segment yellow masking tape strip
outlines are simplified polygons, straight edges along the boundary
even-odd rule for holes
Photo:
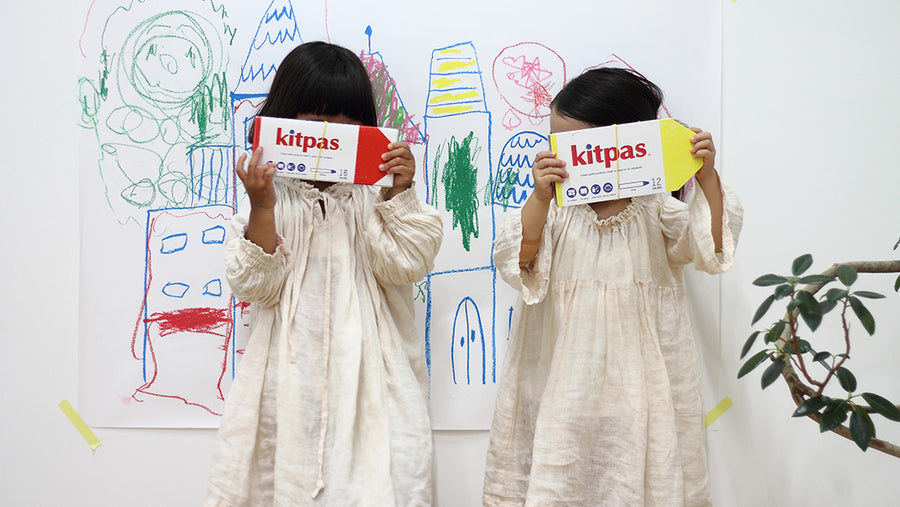
[[[731,399],[726,396],[722,401],[706,414],[705,419],[705,427],[708,427],[727,410],[732,407],[733,403]]]
[[[317,157],[312,181],[315,182],[317,177],[317,173],[323,149],[323,147],[320,147],[317,154]],[[321,139],[324,139],[327,128],[327,121],[323,121],[323,129]]]
[[[82,435],[93,450],[94,450],[102,444],[97,437],[81,417],[70,404],[69,401],[65,399],[58,405],[71,422]]]
[[[563,206],[563,198],[561,186],[560,184],[554,184],[557,205],[561,207]],[[558,155],[557,146],[557,139],[555,135],[551,134],[550,136],[550,151]]]
[[[616,160],[616,198],[619,199],[621,198],[620,193],[620,181],[619,177],[620,175],[619,162],[619,158],[617,155]],[[615,145],[617,153],[618,153],[620,149],[618,137],[618,124],[613,125],[615,136]]]

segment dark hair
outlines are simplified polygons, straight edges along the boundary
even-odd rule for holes
[[[293,49],[283,60],[278,68],[267,97],[257,114],[263,116],[286,118],[295,118],[301,114],[332,115],[341,114],[368,126],[377,126],[377,117],[371,81],[359,57],[344,47],[319,41],[302,44]],[[249,138],[252,142],[253,131],[251,127]]]
[[[558,114],[599,127],[632,122],[657,119],[657,114],[663,98],[661,89],[638,73],[629,69],[610,67],[601,67],[587,71],[568,82],[552,101],[551,106]]]

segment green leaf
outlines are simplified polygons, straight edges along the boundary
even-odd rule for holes
[[[737,378],[741,378],[750,372],[754,369],[766,359],[769,355],[769,350],[764,350],[757,353],[747,360],[739,370]]]
[[[776,322],[772,327],[768,329],[764,337],[766,343],[773,343],[777,341],[782,335],[784,331],[787,324],[785,320],[781,320]]]
[[[778,300],[791,295],[793,292],[793,287],[789,284],[783,284],[775,288],[774,293],[775,299]]]
[[[819,303],[820,312],[824,316],[835,308],[837,304],[835,301],[830,301],[826,299]]]
[[[855,282],[857,278],[857,273],[855,269],[850,266],[846,265],[841,265],[836,268],[836,273],[837,277],[844,285],[849,286]]]
[[[792,268],[792,274],[795,276],[799,276],[803,273],[812,265],[813,261],[811,254],[806,254],[797,258],[793,261]]]
[[[757,278],[757,279],[753,281],[753,285],[764,287],[765,286],[769,286],[781,284],[788,282],[790,280],[786,277],[773,274],[767,274]]]
[[[762,389],[764,389],[773,383],[779,377],[786,366],[787,362],[782,358],[777,359],[765,369],[762,375],[761,382]]]
[[[798,347],[800,354],[804,354],[811,351],[812,349],[811,345],[808,341],[800,339],[798,339]]]
[[[751,323],[751,325],[754,324],[762,318],[768,310],[775,299],[775,295],[769,295],[763,302],[757,310]]]
[[[762,331],[754,331],[746,341],[743,347],[740,355],[740,359],[743,359],[744,357],[749,351],[753,345],[756,339],[761,332]]]
[[[822,321],[822,314],[817,300],[808,291],[802,290],[796,293],[797,300],[799,301],[798,310],[804,321],[811,330],[814,331],[818,328]]]
[[[866,451],[875,433],[874,425],[866,412],[858,407],[854,407],[850,417],[850,422],[849,427],[851,435],[854,441],[861,450]]]
[[[828,301],[833,302],[839,301],[848,295],[848,291],[846,289],[832,288],[827,291],[824,298]]]
[[[821,395],[811,397],[803,401],[794,412],[792,416],[795,417],[800,417],[809,415],[817,412],[826,405],[826,400]]]
[[[846,400],[830,400],[819,421],[820,432],[830,431],[839,426],[845,421],[850,407]]]
[[[828,283],[836,279],[832,276],[824,275],[809,275],[800,278],[796,281],[799,283],[809,285],[823,285]]]
[[[891,420],[900,422],[900,408],[899,408],[887,399],[877,394],[865,392],[867,393],[862,393],[862,396],[872,409],[883,416]]]
[[[813,357],[813,361],[822,363],[832,355],[830,353],[826,351],[816,353]]]
[[[871,299],[881,299],[886,297],[879,293],[868,291],[856,291],[852,294],[855,296]]]
[[[852,309],[869,335],[873,335],[875,331],[875,323],[874,318],[872,315],[859,299],[852,296],[849,299]]]
[[[855,377],[848,369],[843,367],[839,367],[835,372],[841,386],[845,390],[850,393],[854,392],[857,387],[857,382]]]
[[[898,276],[898,277],[894,284],[894,288],[895,292],[900,292],[900,276]]]

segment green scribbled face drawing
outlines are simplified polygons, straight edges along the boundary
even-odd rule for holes
[[[212,71],[212,53],[209,41],[195,20],[183,13],[171,12],[148,19],[134,30],[124,45],[122,63],[127,81],[141,97],[158,105],[180,106],[190,99],[209,78]]]

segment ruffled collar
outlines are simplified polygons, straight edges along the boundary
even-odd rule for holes
[[[347,197],[352,193],[353,185],[348,183],[334,183],[322,191],[317,188],[308,181],[295,178],[285,177],[276,177],[274,181],[278,185],[294,190],[311,199],[316,199],[320,197],[324,194],[327,194],[333,198],[340,199]]]
[[[614,229],[623,227],[633,222],[640,213],[646,208],[649,196],[641,196],[632,198],[625,208],[614,215],[600,220],[589,204],[578,205],[573,207],[573,213],[575,213],[585,220],[594,224],[601,229]]]

